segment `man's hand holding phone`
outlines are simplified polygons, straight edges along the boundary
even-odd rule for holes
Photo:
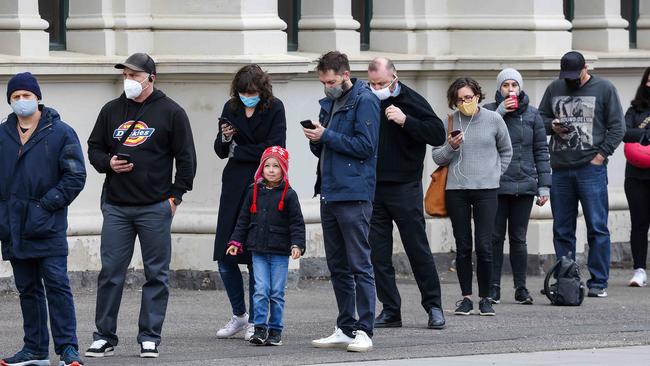
[[[134,165],[131,161],[131,158],[129,154],[119,153],[112,156],[109,162],[110,168],[116,173],[120,174],[129,172],[133,170]]]
[[[303,131],[305,135],[310,141],[315,143],[320,141],[320,139],[324,133],[325,129],[321,124],[320,122],[314,121],[307,121],[312,124],[314,128],[308,128],[303,125]]]
[[[569,131],[569,127],[567,123],[566,122],[562,122],[558,119],[554,119],[552,122],[552,130],[557,134],[564,135],[568,133]]]

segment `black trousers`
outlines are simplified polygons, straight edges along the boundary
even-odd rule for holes
[[[498,195],[498,204],[492,241],[493,258],[492,275],[492,279],[491,283],[500,286],[503,260],[503,251],[506,232],[506,226],[509,239],[510,250],[509,253],[515,288],[526,287],[527,258],[527,248],[526,237],[530,215],[534,198],[534,195]]]
[[[630,240],[634,269],[642,268],[646,269],[647,254],[648,246],[648,231],[650,227],[650,180],[646,180],[628,177],[625,178],[624,187],[629,207],[631,222],[631,231]]]
[[[423,212],[423,195],[422,184],[420,180],[412,182],[404,183],[377,183],[370,229],[369,240],[371,248],[371,258],[374,270],[377,295],[379,300],[383,305],[383,310],[390,315],[400,315],[401,299],[395,280],[395,270],[392,263],[393,243],[393,220],[397,225],[401,239],[421,295],[421,304],[427,313],[431,307],[441,308],[441,294],[439,278],[426,234]]]
[[[462,295],[467,296],[472,294],[472,242],[471,221],[474,220],[474,237],[477,262],[477,279],[479,290],[479,297],[484,298],[488,296],[492,270],[492,235],[497,207],[497,189],[478,189],[476,190],[446,190],[446,207],[451,221],[456,244],[456,267]]]

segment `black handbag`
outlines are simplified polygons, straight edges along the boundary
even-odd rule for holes
[[[580,278],[579,268],[576,262],[570,258],[571,252],[568,256],[562,256],[553,267],[546,275],[544,282],[544,290],[547,297],[553,305],[562,306],[580,306],[584,299],[585,285]],[[550,279],[552,276],[558,279],[555,284],[549,285]]]

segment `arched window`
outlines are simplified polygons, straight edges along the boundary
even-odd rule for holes
[[[628,25],[627,29],[629,33],[629,48],[636,48],[637,40],[637,23],[639,16],[639,0],[621,0],[621,17],[628,21]]]
[[[372,18],[372,0],[355,0],[350,3],[352,3],[352,8],[351,10],[353,18],[360,23],[360,48],[363,52],[369,49],[369,44],[370,22]]]
[[[66,27],[65,25],[68,14],[69,0],[39,0],[39,12],[42,19],[46,20],[49,24],[49,27],[45,31],[49,33],[50,45],[50,50],[65,50],[66,46]]]

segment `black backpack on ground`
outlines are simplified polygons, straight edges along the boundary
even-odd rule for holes
[[[544,281],[544,288],[545,294],[553,305],[564,306],[579,306],[583,302],[585,286],[580,277],[579,268],[576,262],[570,258],[571,254],[569,252],[569,257],[565,256],[561,257],[554,266],[547,274]],[[553,285],[549,285],[551,276],[557,278],[557,282]]]

